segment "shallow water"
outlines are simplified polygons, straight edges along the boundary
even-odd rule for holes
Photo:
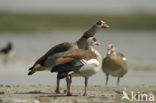
[[[57,74],[51,74],[51,73],[47,71],[35,73],[35,74],[31,76],[27,76],[28,71],[26,70],[31,66],[32,66],[35,60],[41,56],[49,49],[55,45],[59,43],[67,41],[72,42],[79,38],[82,35],[77,35],[83,33],[79,31],[65,31],[63,32],[40,33],[39,35],[31,35],[19,34],[9,35],[11,34],[4,35],[0,35],[0,46],[2,47],[6,42],[6,41],[10,40],[14,43],[14,47],[16,52],[14,56],[10,58],[7,64],[5,64],[4,65],[2,56],[0,56],[0,83],[3,84],[47,84],[56,85],[56,79],[55,81],[56,75]],[[97,47],[95,47],[102,55],[104,57],[106,53],[106,49],[108,44],[111,43],[115,44],[117,51],[124,53],[125,55],[128,59],[128,63],[130,66],[142,66],[140,67],[149,66],[156,67],[155,62],[156,58],[155,53],[156,49],[153,44],[156,44],[156,32],[112,32],[106,31],[102,32],[102,31],[96,34],[97,40],[101,42],[103,46]],[[156,78],[156,71],[154,71],[146,70],[149,68],[144,68],[144,70],[129,70],[129,71],[121,80],[120,84],[123,85],[156,85],[156,81],[153,79]],[[92,85],[104,85],[105,81],[105,74],[101,72],[100,72],[95,75],[89,79],[89,84]],[[82,78],[74,78],[73,80],[73,84],[76,85],[83,85],[84,79]],[[118,78],[110,77],[109,85],[116,85],[116,79]],[[65,84],[65,80],[62,80],[62,84]]]

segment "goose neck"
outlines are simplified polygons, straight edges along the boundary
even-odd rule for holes
[[[97,25],[93,25],[91,28],[86,31],[80,39],[76,42],[79,48],[84,49],[88,48],[85,46],[87,46],[87,42],[86,42],[89,37],[93,37],[95,34],[95,33],[100,29],[95,26]]]
[[[95,33],[100,29],[95,25],[92,26],[92,27],[88,29],[87,34],[90,38],[91,37],[95,35]]]
[[[94,46],[88,46],[88,50],[89,50],[93,52],[95,51],[93,47]]]

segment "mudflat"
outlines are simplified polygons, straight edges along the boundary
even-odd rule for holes
[[[93,86],[88,86],[88,96],[84,97],[83,94],[83,90],[84,90],[83,86],[72,86],[71,91],[73,92],[73,96],[65,96],[67,95],[62,92],[65,92],[66,88],[66,86],[62,86],[61,88],[61,92],[64,94],[55,94],[55,86],[45,85],[0,85],[0,103],[123,103],[129,103],[133,101],[125,100],[121,100],[121,99],[123,96],[123,91],[125,91],[126,92],[128,96],[130,96],[132,91],[135,93],[136,97],[136,98],[140,95],[144,93],[147,94],[147,95],[149,99],[151,93],[154,97],[155,100],[156,96],[156,86],[143,86],[145,85],[139,86],[101,86],[97,85]],[[152,101],[154,102],[149,102],[152,103],[156,103],[156,100]]]

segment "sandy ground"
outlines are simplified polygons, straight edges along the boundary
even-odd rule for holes
[[[120,102],[127,103],[131,103],[131,102],[127,100],[121,101],[121,98],[123,94],[123,91],[126,87],[126,91],[128,95],[130,95],[130,91],[135,91],[137,94],[137,91],[139,91],[147,94],[152,93],[154,96],[155,102],[149,102],[152,103],[156,103],[156,86],[113,86],[115,87],[109,86],[89,86],[88,89],[88,94],[91,96],[85,96],[87,97],[82,96],[83,92],[83,86],[72,86],[72,92],[75,93],[73,96],[67,96],[64,94],[55,94],[54,89],[55,91],[55,86],[45,85],[0,85],[0,103],[122,103]],[[61,87],[61,89],[62,93],[65,90],[65,86]],[[148,102],[138,102],[141,103],[150,103]]]

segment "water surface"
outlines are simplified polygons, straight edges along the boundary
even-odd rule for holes
[[[20,34],[14,34],[0,35],[0,46],[2,47],[6,42],[6,41],[10,40],[14,43],[14,47],[16,52],[14,56],[10,58],[10,59],[6,65],[5,63],[4,65],[2,56],[0,56],[1,57],[0,62],[0,78],[1,84],[47,84],[56,85],[56,79],[55,81],[56,75],[55,73],[51,74],[51,73],[47,71],[35,73],[35,74],[31,76],[27,76],[28,71],[26,70],[31,66],[32,66],[36,59],[43,55],[48,50],[55,45],[66,41],[70,42],[74,42],[76,40],[81,36],[82,32],[78,31],[65,31],[63,32],[40,33],[38,35],[34,35],[28,34],[30,35]],[[145,67],[144,70],[129,70],[129,71],[125,76],[125,77],[121,79],[121,85],[156,85],[156,82],[154,78],[156,78],[156,71],[150,70],[149,70],[148,66],[156,67],[155,62],[156,58],[155,54],[156,50],[156,47],[153,45],[156,44],[156,32],[119,32],[115,31],[113,32],[103,31],[105,32],[100,32],[96,34],[96,37],[98,41],[102,43],[102,46],[96,47],[95,47],[101,54],[104,57],[106,54],[107,44],[111,43],[115,44],[117,51],[124,53],[124,54],[128,59],[129,69],[131,69],[131,66],[138,66]],[[104,85],[105,81],[105,74],[102,72],[100,72],[95,75],[89,79],[89,84],[94,85]],[[83,78],[74,78],[73,80],[73,84],[76,85],[81,85],[85,82]],[[115,85],[116,83],[116,79],[118,78],[111,77],[109,83],[109,85]],[[62,80],[62,84],[66,84],[64,80]]]

